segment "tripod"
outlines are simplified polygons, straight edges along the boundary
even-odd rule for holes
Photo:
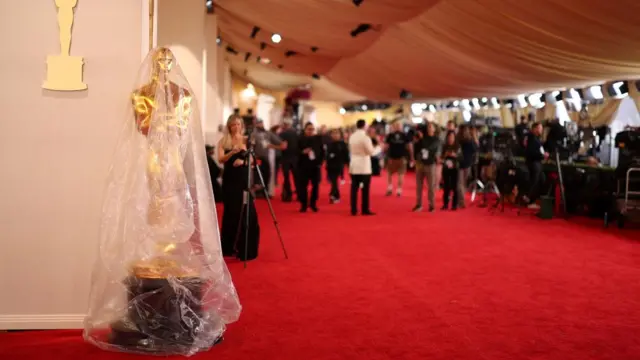
[[[562,172],[559,152],[557,148],[555,150],[555,158],[556,166],[558,174],[558,184],[560,187],[561,196],[563,204],[564,215],[568,217],[566,198],[563,177]]]
[[[267,202],[272,219],[281,245],[285,259],[288,259],[288,256],[275,213],[269,197],[262,173],[257,165],[256,157],[252,142],[248,140],[248,147],[244,155],[244,160],[247,167],[247,179],[246,188],[243,194],[243,202],[236,238],[236,244],[240,240],[240,236],[242,228],[242,221],[244,220],[245,229],[244,248],[244,268],[247,268],[248,246],[249,238],[250,220],[251,212],[249,207],[251,202],[255,200],[255,196],[252,191],[251,188],[253,176],[252,175],[252,164],[256,165],[255,167],[260,183],[265,194],[265,198]]]

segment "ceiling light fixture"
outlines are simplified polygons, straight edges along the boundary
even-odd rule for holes
[[[261,42],[260,45],[260,49],[263,50],[267,47],[267,44],[265,42]]]
[[[342,115],[346,114],[346,109],[344,108],[340,108],[339,111],[340,114]]]
[[[313,73],[312,76],[313,79],[318,80],[320,79],[320,77],[317,73]]]
[[[271,40],[272,42],[277,44],[281,42],[282,38],[279,34],[276,33],[271,36]]]
[[[206,0],[205,3],[206,9],[208,14],[213,14],[214,12],[213,0]]]
[[[250,37],[253,39],[255,39],[255,38],[260,30],[261,30],[261,28],[257,26],[254,26],[251,33]]]
[[[362,3],[365,0],[353,0],[353,4],[357,7],[359,7]]]
[[[289,50],[290,51],[286,51],[285,54],[286,57],[289,57],[297,55],[297,52]]]

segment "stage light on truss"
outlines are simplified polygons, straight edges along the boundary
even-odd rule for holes
[[[521,108],[523,108],[527,106],[527,103],[526,98],[524,94],[522,94],[517,96],[518,106]]]
[[[459,100],[455,100],[454,102],[453,100],[452,106],[454,107],[458,107],[460,105],[460,101]]]
[[[363,111],[367,111],[368,110],[368,106],[365,104],[364,103],[361,107],[361,108]]]
[[[276,44],[280,43],[282,39],[281,35],[274,33],[271,37],[271,41]]]
[[[471,104],[470,100],[466,99],[464,99],[461,101],[461,105],[460,105],[463,110],[471,110]]]
[[[473,98],[472,101],[473,106],[475,109],[479,109],[480,108],[480,104],[478,99],[477,98]]]
[[[214,7],[213,0],[206,0],[205,3],[207,13],[212,14],[214,13]]]
[[[413,116],[420,116],[422,113],[424,109],[423,104],[421,103],[412,103],[411,106],[411,112]]]
[[[613,95],[612,96],[616,98],[620,98],[624,97],[628,95],[628,86],[627,82],[623,81],[617,81],[611,85],[613,91]]]
[[[432,103],[428,108],[430,112],[436,112],[436,108]]]
[[[346,114],[346,109],[344,108],[340,108],[339,111],[340,114],[342,115]]]
[[[492,97],[490,100],[491,105],[496,109],[498,109],[500,106],[498,99],[496,97]]]
[[[603,99],[604,97],[604,95],[602,91],[602,86],[598,85],[594,85],[594,86],[589,87],[589,94],[591,98],[596,100]]]

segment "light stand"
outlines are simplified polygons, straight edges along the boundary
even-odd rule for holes
[[[244,216],[245,225],[244,254],[244,268],[248,267],[247,266],[249,231],[250,217],[251,213],[249,210],[250,203],[255,200],[255,195],[252,194],[251,188],[253,176],[252,175],[252,164],[255,164],[255,168],[258,175],[259,181],[265,194],[265,198],[267,202],[270,212],[283,252],[285,259],[288,259],[288,254],[286,250],[277,219],[269,197],[262,173],[257,163],[252,139],[249,133],[247,144],[247,150],[244,155],[244,160],[247,167],[247,182],[246,188],[243,194],[243,204],[236,237],[236,244],[240,239],[240,235],[242,227],[243,214]]]
[[[555,151],[555,156],[556,166],[558,174],[558,185],[560,186],[560,190],[563,204],[564,215],[568,217],[566,198],[563,178],[560,159],[558,148],[557,144]]]

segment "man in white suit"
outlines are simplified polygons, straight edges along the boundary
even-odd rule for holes
[[[365,133],[366,124],[365,120],[360,119],[356,124],[357,130],[350,136],[349,141],[350,163],[349,168],[351,176],[351,215],[357,215],[358,201],[358,190],[362,188],[362,206],[361,210],[362,215],[375,215],[371,212],[369,202],[371,176],[372,172],[371,157],[375,151],[371,138]]]

